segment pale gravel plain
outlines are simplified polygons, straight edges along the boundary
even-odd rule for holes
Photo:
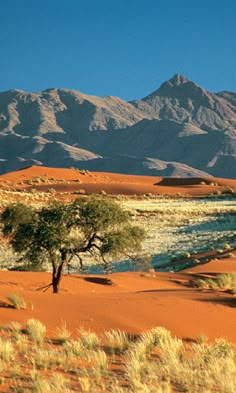
[[[152,255],[153,261],[155,265],[161,265],[171,261],[174,258],[178,258],[191,253],[195,253],[212,249],[222,249],[228,244],[232,246],[236,246],[236,198],[226,198],[186,199],[167,198],[163,197],[157,198],[146,198],[141,199],[129,198],[121,198],[119,202],[123,207],[131,212],[133,223],[144,227],[146,231],[146,238],[143,244],[143,253]],[[16,257],[5,243],[0,249],[0,264],[1,268],[5,268],[14,266]],[[45,199],[39,204],[43,204],[53,197],[45,193],[37,193],[30,196],[27,192],[24,198],[28,198],[28,202],[36,203],[38,207],[40,195]],[[123,269],[133,269],[133,266],[126,263],[117,264],[118,270]],[[96,262],[89,255],[85,259],[85,263],[90,265]],[[10,194],[5,193],[5,199],[2,199],[2,206],[8,203]],[[73,265],[75,271],[77,268],[77,262],[75,259]],[[114,267],[116,270],[116,263]]]
[[[222,248],[225,244],[236,245],[236,198],[232,199],[209,198],[196,200],[190,199],[183,199],[159,198],[152,200],[128,200],[122,203],[123,206],[135,213],[134,220],[145,228],[147,232],[147,238],[144,243],[144,251],[150,253],[155,257],[155,261],[158,265],[164,262],[168,262],[174,257],[180,257],[186,253],[191,253],[208,250],[212,248]]]

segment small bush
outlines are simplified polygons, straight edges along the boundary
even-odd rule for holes
[[[20,323],[16,321],[12,321],[9,326],[9,330],[12,332],[21,332],[22,328],[22,327],[21,323]]]
[[[111,352],[118,353],[119,353],[127,349],[129,345],[129,339],[127,333],[123,332],[124,331],[116,330],[112,329],[112,330],[105,332],[104,334],[108,342],[108,344],[110,347]]]
[[[212,279],[197,279],[196,278],[195,283],[198,288],[207,289],[216,289],[218,286],[216,281]]]
[[[14,308],[19,310],[21,309],[25,309],[27,308],[27,304],[25,300],[21,297],[15,294],[11,294],[7,296],[7,300],[11,303]]]
[[[33,318],[31,319],[29,319],[26,324],[26,333],[28,334],[32,341],[33,341],[40,345],[43,343],[46,331],[46,327],[38,320]]]
[[[30,359],[31,363],[37,367],[39,369],[45,370],[52,369],[53,369],[61,364],[63,360],[63,358],[62,354],[58,351],[53,350],[49,349],[48,350],[39,348],[38,347],[34,354]]]
[[[68,355],[73,355],[77,357],[81,357],[85,350],[83,345],[81,341],[79,340],[71,340],[73,341],[68,341],[64,343],[63,348],[64,352]]]
[[[4,362],[8,364],[10,361],[14,360],[15,356],[15,351],[12,343],[8,340],[6,340],[6,341],[0,338],[0,359]]]
[[[82,392],[85,393],[90,392],[91,386],[90,387],[90,382],[89,378],[85,376],[82,376],[78,378],[80,386]]]
[[[66,322],[63,322],[61,327],[58,327],[56,331],[56,337],[59,343],[63,344],[64,343],[68,341],[71,335],[71,333],[67,328]]]
[[[90,358],[89,360],[91,361],[93,368],[93,373],[94,377],[98,380],[100,380],[100,378],[106,375],[107,375],[108,371],[109,362],[106,354],[104,351],[99,349],[99,350],[91,352],[90,354]]]
[[[91,350],[97,347],[98,346],[100,341],[96,333],[88,331],[86,331],[83,329],[78,329],[78,334],[79,332],[80,339],[85,348]]]
[[[53,194],[57,192],[56,191],[54,188],[48,188],[47,193]]]
[[[217,280],[218,285],[220,288],[224,288],[228,290],[233,294],[235,294],[236,292],[236,272],[231,272],[233,273],[226,273],[219,275],[219,277]]]
[[[80,189],[76,191],[75,190],[74,194],[86,194],[86,193],[85,189]]]
[[[231,292],[229,293],[235,294],[236,292],[236,272],[230,272],[232,273],[227,273],[221,274],[215,279],[207,279],[209,278],[198,279],[194,280],[197,287],[205,289],[212,289],[223,288],[229,291]]]

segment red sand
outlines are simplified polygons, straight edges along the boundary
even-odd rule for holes
[[[53,336],[57,326],[61,326],[65,320],[69,329],[73,332],[80,326],[100,333],[111,328],[124,330],[136,334],[154,326],[164,326],[179,337],[186,339],[196,339],[200,334],[204,334],[211,339],[222,336],[236,343],[236,320],[235,315],[236,297],[225,292],[199,289],[189,285],[195,274],[203,272],[219,272],[236,270],[236,258],[213,262],[178,273],[156,273],[155,277],[148,277],[141,273],[117,273],[106,276],[90,276],[68,275],[63,277],[60,294],[56,295],[51,293],[51,288],[45,293],[36,289],[50,283],[51,273],[13,272],[1,271],[0,292],[0,324],[7,324],[11,321],[19,321],[23,323],[30,318],[37,318],[47,326],[49,336]],[[5,297],[11,293],[15,293],[25,298],[28,303],[28,310],[16,310],[9,307]],[[110,279],[112,284],[107,283],[103,280]]]
[[[196,275],[221,272],[236,271],[236,258],[232,257],[197,266],[179,273],[156,273],[155,277],[146,277],[138,273],[118,273],[107,276],[96,276],[96,282],[91,282],[84,276],[73,275],[63,277],[60,294],[53,295],[50,288],[46,293],[36,290],[50,282],[52,276],[48,273],[14,272],[0,271],[0,324],[7,324],[11,321],[19,321],[24,324],[26,320],[33,317],[38,319],[46,325],[48,330],[48,336],[53,336],[56,328],[66,321],[68,327],[73,333],[77,327],[82,326],[100,333],[111,328],[124,330],[130,333],[139,333],[154,326],[163,326],[180,337],[188,339],[194,339],[202,333],[211,339],[222,336],[236,343],[236,320],[235,315],[236,297],[225,292],[199,289],[189,285]],[[105,191],[112,194],[180,194],[195,196],[207,195],[218,191],[226,191],[228,186],[236,191],[236,180],[222,179],[175,179],[156,177],[136,176],[106,173],[81,173],[77,170],[40,167],[34,166],[23,170],[0,176],[1,189],[7,188],[11,189],[20,187],[42,189],[55,188],[58,192],[65,191],[74,191],[82,189],[90,193]],[[10,307],[5,297],[12,293],[16,293],[25,298],[29,304],[27,310],[16,310]],[[51,178],[49,185],[40,180],[31,186],[26,181],[35,178]],[[103,282],[104,278],[111,278],[112,286]],[[203,183],[215,182],[219,185],[208,185]]]
[[[82,173],[78,170],[58,168],[49,168],[41,166],[34,166],[0,176],[0,182],[10,187],[33,188],[38,190],[45,191],[49,188],[53,188],[58,192],[74,192],[82,189],[89,193],[97,193],[104,191],[109,194],[121,194],[125,195],[142,194],[179,194],[193,196],[203,196],[218,192],[224,192],[231,188],[235,193],[236,189],[236,180],[215,178],[166,178],[151,176],[140,176],[95,172]],[[30,185],[26,182],[37,177],[39,182]],[[46,184],[38,178],[46,178],[51,179],[50,184]],[[218,185],[212,185],[213,182]]]

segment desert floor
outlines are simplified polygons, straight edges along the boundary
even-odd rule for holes
[[[124,330],[130,333],[138,334],[154,326],[164,326],[179,337],[189,340],[195,340],[200,334],[204,334],[211,339],[222,336],[236,343],[236,319],[235,315],[236,297],[222,290],[205,290],[197,288],[194,284],[194,279],[201,276],[214,277],[218,273],[236,271],[236,258],[232,256],[221,260],[214,260],[179,273],[150,273],[132,272],[98,276],[64,275],[59,295],[53,295],[50,287],[46,293],[39,289],[50,283],[50,273],[17,272],[0,271],[0,324],[7,324],[11,321],[19,321],[23,323],[30,318],[37,318],[47,326],[48,336],[53,336],[56,328],[66,322],[69,329],[73,332],[81,326],[99,333],[112,328]],[[196,197],[219,192],[236,191],[236,180],[220,179],[177,179],[122,175],[107,173],[90,173],[72,169],[37,167],[30,168],[0,176],[0,189],[6,201],[25,199],[25,192],[30,190],[43,191],[53,188],[57,195],[63,198],[78,195],[73,193],[82,189],[87,193],[98,193],[103,191],[109,194],[182,194]],[[16,293],[26,299],[28,306],[26,310],[14,310],[5,298],[12,293]],[[49,192],[48,199],[52,198]]]
[[[236,189],[236,180],[213,178],[166,178],[151,176],[139,176],[94,172],[82,171],[74,169],[52,168],[33,166],[22,170],[6,174],[0,176],[0,189],[10,191],[17,190],[36,191],[47,191],[53,188],[56,193],[97,193],[102,192],[113,195],[141,195],[145,194],[172,195],[187,195],[191,197],[203,196],[213,194],[234,192]]]
[[[236,320],[235,315],[236,297],[222,290],[208,290],[200,289],[194,286],[194,280],[198,277],[213,277],[218,273],[235,271],[236,257],[225,259],[217,260],[177,273],[143,273],[139,272],[125,273],[118,273],[97,276],[65,275],[62,280],[60,293],[56,295],[51,293],[51,287],[47,292],[43,292],[40,288],[50,283],[50,273],[15,272],[1,271],[0,276],[0,324],[7,324],[11,321],[18,321],[24,324],[28,318],[37,318],[46,325],[48,338],[54,336],[56,328],[66,322],[68,328],[73,333],[79,326],[100,333],[113,328],[123,330],[132,334],[139,334],[144,331],[155,326],[163,326],[179,337],[188,340],[195,340],[199,335],[204,334],[211,340],[216,337],[224,337],[231,341],[236,343]],[[18,294],[26,300],[28,305],[26,310],[16,310],[12,308],[6,298],[11,293]]]

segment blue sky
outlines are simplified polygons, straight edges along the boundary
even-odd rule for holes
[[[0,92],[14,88],[30,91],[39,91],[53,87],[73,88],[88,94],[103,96],[115,95],[127,100],[141,98],[157,89],[161,83],[170,78],[176,73],[182,74],[210,91],[218,91],[225,90],[236,91],[236,0],[70,0],[0,0],[0,13],[1,17],[0,28]]]

